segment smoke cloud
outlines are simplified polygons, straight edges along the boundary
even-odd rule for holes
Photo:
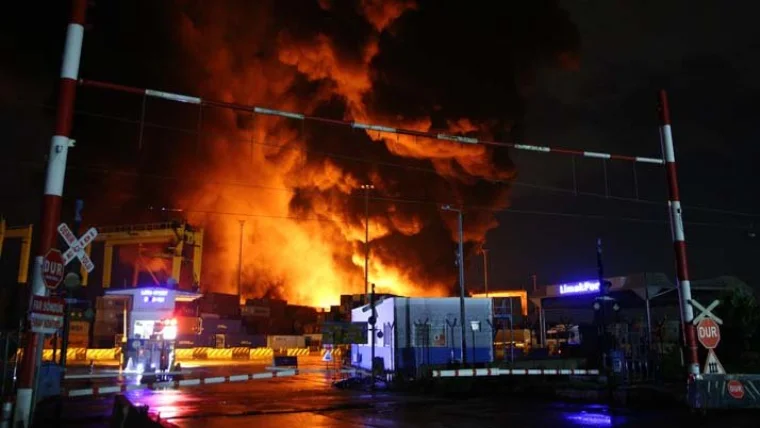
[[[516,170],[504,149],[353,130],[345,127],[212,109],[203,112],[203,184],[184,185],[174,196],[174,204],[186,208],[190,221],[207,229],[202,285],[220,292],[236,291],[240,231],[243,220],[243,290],[246,297],[277,295],[295,303],[323,306],[337,303],[340,294],[361,293],[364,288],[365,199],[361,184],[373,184],[368,208],[370,244],[369,279],[379,291],[408,295],[447,295],[456,280],[454,253],[457,230],[455,214],[441,211],[435,202],[494,208],[505,208]],[[184,59],[184,80],[195,82],[201,96],[331,118],[510,141],[518,140],[534,71],[540,67],[564,67],[576,55],[577,33],[555,2],[501,2],[493,12],[471,2],[407,1],[273,1],[176,2],[176,37]],[[465,238],[472,249],[498,224],[492,211],[482,209],[465,211]]]

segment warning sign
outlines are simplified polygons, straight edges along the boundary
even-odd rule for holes
[[[322,358],[322,361],[327,362],[331,362],[333,361],[332,356],[332,350],[327,350]]]
[[[726,374],[724,367],[722,365],[718,359],[713,349],[709,349],[705,364],[703,371],[703,374]]]
[[[29,316],[32,331],[36,333],[49,334],[56,333],[59,329],[63,327],[63,318],[65,305],[65,301],[61,298],[55,297],[33,296],[31,310]]]

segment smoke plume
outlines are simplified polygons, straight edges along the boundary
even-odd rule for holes
[[[361,131],[345,127],[223,110],[203,111],[203,168],[200,172],[205,184],[182,187],[174,202],[188,211],[189,220],[207,229],[202,285],[220,292],[236,291],[240,231],[243,220],[242,290],[247,297],[270,295],[283,297],[294,303],[324,306],[337,303],[340,294],[361,293],[364,288],[365,199],[361,184],[372,184],[369,205],[369,279],[379,291],[408,295],[446,295],[456,280],[454,257],[457,216],[441,210],[435,202],[491,208],[505,208],[516,170],[504,149]],[[482,3],[464,2],[359,0],[270,1],[178,2],[176,31],[183,56],[187,58],[184,79],[195,82],[204,97],[337,119],[502,140],[517,140],[534,71],[537,67],[560,66],[577,48],[576,32],[555,2],[501,2],[490,12]],[[482,241],[487,231],[498,225],[489,209],[465,210],[465,236],[469,248]]]

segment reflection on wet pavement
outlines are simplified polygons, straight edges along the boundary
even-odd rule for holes
[[[707,419],[690,415],[685,410],[657,411],[616,410],[613,414],[607,406],[580,404],[535,402],[526,397],[522,399],[493,397],[464,399],[443,399],[427,396],[380,392],[373,394],[367,392],[343,390],[332,387],[334,376],[321,373],[307,373],[298,376],[182,388],[178,390],[134,390],[126,394],[133,403],[147,405],[163,419],[182,427],[203,428],[249,426],[281,428],[333,427],[338,428],[373,427],[420,427],[424,428],[473,427],[638,427],[656,428],[688,425],[692,428],[701,427],[734,427],[755,426],[752,420],[740,417]],[[214,375],[225,375],[248,372],[249,368],[231,367],[212,368]],[[323,364],[304,359],[301,368],[324,368]],[[71,402],[75,406],[81,406],[80,416],[86,412],[90,401]],[[100,401],[98,405],[107,410],[108,405]],[[69,426],[83,426],[81,422]],[[106,420],[101,426],[107,426]]]

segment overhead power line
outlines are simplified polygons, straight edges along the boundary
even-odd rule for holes
[[[282,144],[244,139],[236,139],[241,143],[316,154],[329,158],[351,161],[376,166],[388,167],[433,174],[439,174],[435,169],[383,161],[374,161],[364,158],[340,154],[287,144]],[[636,198],[576,190],[569,188],[517,181],[487,180],[491,182],[574,196],[580,196],[638,204],[645,204],[657,206],[666,206],[667,202],[648,199]],[[81,110],[74,112],[79,115],[107,119],[137,125],[179,132],[198,136],[198,130],[162,125],[139,120],[90,112]],[[99,168],[88,166],[69,166],[72,171],[88,170],[108,174],[138,176],[167,180],[181,180],[187,182],[193,180],[186,177],[167,176],[158,174],[122,171],[104,167]],[[295,189],[276,187],[248,182],[209,180],[198,180],[204,184],[226,186],[246,187],[266,190],[291,192]],[[743,217],[760,218],[760,214],[690,205],[684,205],[684,209]],[[54,109],[54,106],[30,102],[15,101],[19,104],[49,109]],[[19,161],[30,165],[32,161]]]
[[[596,214],[510,208],[497,208],[489,206],[471,205],[466,205],[461,208],[467,211],[486,211],[496,214],[501,213],[523,215],[535,215],[592,220],[613,221],[667,225],[668,221],[664,219],[660,220],[654,219]],[[291,192],[295,190],[280,187],[259,185],[240,182],[209,181],[182,177],[100,168],[93,166],[74,166],[70,165],[67,169],[71,171],[127,176],[137,178],[179,181],[180,180],[225,187],[235,187],[239,186],[266,190]],[[305,217],[259,213],[238,212],[196,209],[191,207],[179,207],[172,210],[202,214],[224,216],[269,218],[276,219],[287,219],[301,221],[335,222],[335,220],[321,217]],[[442,205],[451,205],[452,202],[380,196],[370,196],[369,199],[376,202],[385,202],[403,204],[411,204],[428,206],[437,210]],[[734,223],[702,222],[685,222],[684,224],[689,226],[721,228],[725,229],[746,230],[748,226]],[[360,199],[366,197],[358,194],[342,194],[341,198]],[[42,167],[43,163],[21,162],[15,164],[22,163]]]

